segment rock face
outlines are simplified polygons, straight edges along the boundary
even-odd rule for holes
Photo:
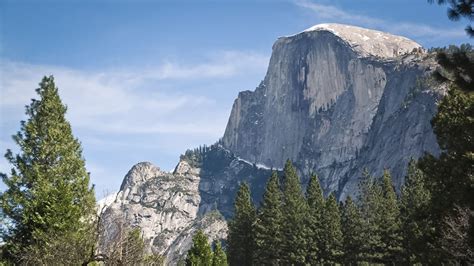
[[[190,245],[193,232],[198,229],[202,229],[209,234],[212,240],[222,239],[226,238],[227,226],[222,216],[214,214],[210,216],[197,216],[201,198],[199,192],[199,177],[200,169],[191,167],[186,161],[181,161],[172,174],[163,171],[149,163],[140,163],[134,166],[125,177],[120,189],[114,201],[108,203],[101,211],[101,218],[105,226],[101,240],[101,248],[106,252],[117,237],[122,227],[139,227],[142,232],[144,241],[148,253],[160,254],[165,256],[167,262],[175,264],[182,257]]]
[[[256,90],[241,92],[234,103],[223,139],[223,146],[245,160],[279,168],[283,166],[286,159],[293,160],[304,177],[313,171],[318,172],[325,192],[337,191],[341,198],[354,193],[362,170],[366,167],[372,174],[379,175],[385,168],[390,169],[398,188],[402,183],[409,157],[418,158],[425,151],[436,154],[439,149],[429,122],[436,110],[436,100],[439,94],[419,81],[427,76],[434,63],[418,44],[406,38],[356,27],[336,24],[321,24],[295,35],[278,39],[274,45],[266,77]]]
[[[149,163],[141,163],[134,166],[126,176],[116,197],[104,200],[101,215],[106,228],[100,248],[105,249],[123,225],[141,228],[148,251],[164,255],[169,264],[176,264],[191,245],[191,239],[196,229],[202,229],[213,240],[226,238],[227,225],[216,209],[227,218],[232,217],[234,197],[240,182],[250,183],[255,204],[260,201],[266,182],[272,171],[282,168],[287,159],[292,159],[306,183],[309,173],[317,171],[326,194],[335,191],[341,199],[357,193],[357,186],[364,167],[373,175],[381,175],[384,169],[390,169],[397,189],[401,187],[409,158],[419,158],[425,151],[436,155],[439,150],[429,121],[436,111],[436,103],[442,94],[442,89],[432,85],[427,77],[435,66],[432,56],[424,52],[420,45],[406,38],[366,29],[338,24],[321,24],[295,35],[278,39],[275,44],[266,76],[256,90],[241,92],[235,100],[224,136],[216,145],[185,152],[173,173],[164,172]]]

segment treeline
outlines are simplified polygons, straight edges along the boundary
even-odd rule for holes
[[[228,255],[230,265],[270,265],[335,264],[375,263],[392,264],[474,264],[474,53],[470,44],[438,52],[437,59],[440,66],[434,73],[435,79],[447,86],[447,94],[438,105],[438,112],[431,122],[442,152],[437,156],[426,154],[418,163],[410,162],[404,185],[399,196],[395,193],[389,172],[385,172],[381,178],[374,179],[366,172],[360,186],[359,195],[355,200],[349,197],[338,203],[334,194],[324,200],[317,176],[312,176],[304,195],[295,169],[288,161],[282,177],[273,174],[269,181],[260,208],[256,208],[251,199],[248,184],[242,184],[235,200],[235,216],[229,224]]]
[[[265,194],[258,210],[251,200],[250,189],[244,182],[240,187],[235,200],[235,216],[229,224],[228,253],[230,265],[281,265],[351,264],[359,262],[409,264],[417,262],[429,263],[432,258],[427,255],[433,251],[427,243],[434,230],[426,212],[430,199],[430,194],[423,183],[423,175],[414,162],[410,163],[408,175],[401,196],[397,198],[389,172],[385,172],[382,178],[374,178],[366,174],[360,188],[360,195],[355,201],[350,197],[340,204],[333,193],[325,199],[316,174],[311,176],[306,192],[304,194],[297,172],[289,160],[285,166],[283,176],[279,177],[275,172],[267,183]]]

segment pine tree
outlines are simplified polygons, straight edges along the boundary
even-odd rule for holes
[[[309,236],[308,237],[308,246],[307,263],[312,265],[323,262],[320,259],[319,248],[322,244],[322,230],[323,226],[322,221],[322,217],[325,206],[325,203],[322,190],[320,186],[319,180],[316,175],[311,175],[309,183],[307,188],[306,195],[308,206],[307,224]]]
[[[285,165],[284,172],[283,203],[283,219],[284,223],[283,232],[283,245],[282,264],[296,264],[294,265],[304,264],[307,254],[307,241],[308,237],[306,223],[307,206],[305,198],[302,191],[300,180],[292,163],[288,160]]]
[[[430,210],[435,231],[434,235],[437,251],[429,257],[438,257],[438,261],[453,263],[472,263],[474,259],[474,218],[469,219],[469,232],[458,237],[459,241],[452,242],[445,237],[451,234],[453,226],[463,228],[463,224],[455,223],[465,219],[458,219],[464,211],[474,213],[474,181],[473,177],[474,153],[474,93],[474,51],[470,45],[464,45],[459,48],[451,47],[446,53],[442,52],[438,53],[437,60],[441,68],[434,77],[450,86],[448,94],[443,98],[438,107],[438,112],[431,121],[439,145],[442,151],[439,156],[425,155],[419,162],[419,167],[424,173],[426,186],[430,192],[431,198]],[[461,246],[454,246],[457,242]],[[457,250],[465,250],[461,253]]]
[[[432,240],[434,229],[430,216],[430,203],[431,195],[425,184],[423,172],[417,166],[415,161],[411,160],[408,167],[408,171],[402,191],[401,196],[401,227],[403,239],[404,263],[409,264],[419,263],[428,264],[433,264],[430,247],[433,245]]]
[[[229,222],[228,245],[229,264],[243,266],[252,265],[255,247],[254,228],[254,224],[256,220],[256,210],[251,198],[250,189],[247,183],[242,183],[237,194],[234,205],[234,218]]]
[[[364,244],[364,222],[359,209],[357,205],[352,201],[351,197],[348,197],[344,203],[341,218],[341,225],[343,236],[343,254],[344,254],[342,262],[347,265],[356,264],[356,262],[362,261],[361,258],[362,251]]]
[[[450,20],[457,21],[461,18],[465,18],[470,22],[472,22],[474,18],[474,0],[427,0],[431,3],[436,2],[441,5],[448,4],[449,6],[447,14]],[[468,36],[474,37],[474,28],[470,24],[466,26],[465,30]]]
[[[227,258],[225,253],[223,250],[220,242],[217,242],[213,255],[212,266],[227,266]]]
[[[186,259],[186,266],[210,266],[213,262],[213,255],[212,250],[207,237],[201,230],[198,230],[196,234],[194,235],[193,240],[193,245],[187,254]]]
[[[440,49],[436,50],[436,61],[438,62],[439,66],[437,70],[433,72],[433,76],[438,82],[456,85],[457,90],[458,89],[465,92],[470,92],[474,91],[474,52],[473,47],[469,44],[463,44],[458,47],[453,45],[446,49]],[[437,130],[445,130],[447,129],[440,128]]]
[[[279,183],[279,179],[276,172],[273,172],[268,182],[259,211],[257,222],[255,228],[256,249],[255,260],[257,265],[278,265],[282,254],[282,244],[283,240],[282,233],[283,222],[282,205],[282,194]]]
[[[80,143],[73,135],[70,124],[65,118],[66,106],[62,103],[52,76],[44,77],[37,90],[40,100],[33,100],[26,108],[27,122],[22,121],[20,131],[13,137],[20,149],[20,153],[15,155],[11,150],[7,150],[6,157],[13,167],[10,175],[0,174],[7,188],[5,192],[0,195],[0,207],[9,221],[7,230],[1,236],[5,241],[5,255],[12,263],[41,264],[69,264],[86,260],[94,246],[91,227],[93,215],[95,214],[95,201],[94,192],[89,183],[89,175],[86,170]]]
[[[397,199],[397,196],[393,187],[391,176],[388,171],[384,171],[384,174],[382,178],[382,205],[380,211],[380,222],[379,226],[381,230],[381,239],[383,246],[383,261],[386,263],[394,263],[399,262],[402,249],[401,244],[401,233],[400,228],[401,224],[400,219],[400,212]]]
[[[380,185],[376,183],[370,175],[367,170],[364,170],[364,178],[360,184],[359,190],[360,192],[359,197],[359,201],[361,205],[361,212],[363,219],[363,234],[364,244],[362,248],[362,257],[364,261],[371,262],[381,262],[383,254],[381,248],[382,245],[380,223],[381,225],[381,213],[382,193]]]
[[[342,243],[343,237],[341,227],[341,217],[339,208],[337,200],[334,194],[331,194],[326,201],[322,217],[322,244],[320,247],[320,252],[322,260],[326,264],[334,264],[340,261],[342,256]]]

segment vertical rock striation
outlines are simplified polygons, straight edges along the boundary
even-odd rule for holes
[[[437,154],[439,149],[429,121],[436,112],[436,102],[442,97],[443,89],[432,85],[428,77],[436,65],[431,55],[424,52],[420,45],[406,38],[377,31],[339,24],[321,24],[295,35],[278,39],[273,46],[273,51],[265,78],[255,91],[240,92],[234,103],[224,136],[216,145],[185,152],[173,173],[164,172],[149,163],[139,163],[129,170],[115,199],[107,198],[101,205],[100,213],[106,228],[101,239],[101,249],[106,251],[119,232],[122,225],[141,228],[148,251],[164,255],[168,264],[176,265],[191,245],[192,236],[197,229],[203,229],[212,240],[225,239],[228,227],[217,209],[226,219],[232,216],[235,193],[241,182],[249,182],[255,203],[259,202],[272,169],[281,169],[288,158],[294,161],[306,184],[308,174],[315,171],[319,174],[325,193],[336,192],[340,199],[356,194],[362,171],[365,167],[374,175],[380,175],[385,168],[391,170],[397,190],[402,186],[408,160],[419,157],[425,152]]]
[[[320,24],[294,36],[279,38],[274,45],[266,77],[254,92],[247,91],[240,93],[234,103],[223,139],[223,146],[243,159],[279,168],[283,166],[286,159],[292,159],[305,177],[314,170],[321,176],[324,190],[328,192],[337,191],[341,197],[354,193],[363,167],[377,175],[385,168],[390,169],[398,186],[402,184],[407,162],[410,157],[418,158],[424,152],[437,153],[439,149],[429,122],[436,110],[436,103],[439,93],[418,81],[426,77],[434,63],[418,44],[406,38],[376,31],[338,24]]]

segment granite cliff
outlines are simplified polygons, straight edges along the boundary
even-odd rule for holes
[[[419,157],[425,152],[436,154],[440,152],[429,121],[436,111],[436,105],[444,90],[431,84],[429,74],[436,66],[432,55],[426,53],[420,45],[409,39],[377,31],[339,24],[320,24],[292,36],[280,38],[275,42],[266,77],[255,90],[241,92],[235,100],[223,138],[213,146],[186,151],[173,173],[164,172],[149,163],[139,163],[126,175],[118,194],[105,204],[101,215],[109,227],[101,247],[106,248],[107,242],[117,230],[116,221],[120,220],[129,225],[141,228],[149,252],[164,254],[169,264],[176,264],[190,245],[193,231],[200,227],[214,240],[225,238],[227,229],[224,219],[216,211],[228,218],[232,216],[233,199],[240,182],[245,181],[250,183],[255,203],[259,202],[271,170],[281,169],[288,158],[294,162],[305,182],[310,172],[318,173],[325,193],[336,192],[340,199],[357,193],[357,185],[364,169],[377,176],[385,169],[391,170],[397,190],[402,185],[408,160]]]
[[[321,24],[293,36],[279,38],[274,45],[266,77],[256,90],[241,92],[235,101],[223,139],[223,146],[245,160],[278,168],[282,167],[287,159],[292,159],[304,177],[313,171],[319,174],[325,193],[336,191],[341,199],[356,192],[358,180],[364,167],[375,175],[380,175],[384,169],[390,169],[398,189],[402,185],[407,163],[411,157],[416,159],[425,152],[438,153],[439,149],[430,125],[430,119],[436,111],[436,101],[440,95],[436,88],[430,87],[427,76],[435,65],[429,54],[425,53],[419,44],[405,38],[367,29],[337,24]]]

